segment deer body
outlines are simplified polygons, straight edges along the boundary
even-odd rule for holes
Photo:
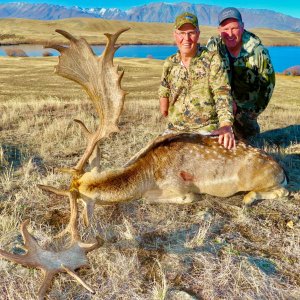
[[[277,198],[276,193],[280,190],[282,195],[286,193],[282,186],[285,181],[285,174],[276,161],[262,151],[249,146],[242,142],[238,142],[236,148],[231,150],[226,149],[218,143],[217,138],[191,134],[178,134],[175,138],[161,142],[155,148],[151,149],[133,163],[126,167],[111,171],[98,173],[94,170],[83,175],[77,182],[79,192],[83,201],[93,201],[97,204],[103,204],[133,200],[143,198],[150,202],[181,203],[191,202],[196,198],[191,195],[204,193],[219,197],[227,197],[241,191],[258,192],[264,192],[264,197],[271,198]],[[255,200],[261,198],[257,196],[247,202],[247,196],[244,200],[247,205]]]

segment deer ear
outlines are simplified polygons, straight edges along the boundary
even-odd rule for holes
[[[180,176],[183,180],[184,181],[188,181],[192,182],[194,179],[194,175],[193,175],[190,173],[185,171],[181,171],[179,174]]]

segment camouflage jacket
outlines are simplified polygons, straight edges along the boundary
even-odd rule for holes
[[[252,33],[245,30],[242,37],[243,45],[242,49],[238,57],[235,58],[231,57],[220,37],[212,37],[208,42],[207,46],[210,51],[218,50],[221,57],[222,57],[224,68],[227,69],[232,89],[233,98],[237,104],[238,111],[249,112],[249,116],[256,118],[267,106],[272,95],[275,84],[275,74],[268,51],[261,43],[260,39]]]
[[[209,132],[218,128],[221,123],[232,123],[233,121],[231,92],[227,73],[222,67],[221,59],[217,52],[209,52],[207,48],[203,47],[199,47],[198,53],[191,61],[188,70],[181,62],[181,58],[179,52],[167,58],[164,64],[159,91],[159,97],[165,97],[169,98],[168,127],[170,129],[190,131]]]

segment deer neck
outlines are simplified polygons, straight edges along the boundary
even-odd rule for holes
[[[95,169],[90,172],[85,173],[78,181],[78,190],[83,198],[92,198],[99,204],[128,201],[141,198],[143,193],[150,188],[155,187],[155,182],[151,166],[142,160],[128,167],[98,173]]]

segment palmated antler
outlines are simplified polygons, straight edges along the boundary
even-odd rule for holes
[[[98,239],[91,243],[83,243],[80,238],[77,225],[78,219],[77,199],[76,192],[70,192],[69,195],[71,211],[70,221],[68,226],[68,230],[71,236],[71,240],[69,246],[64,250],[58,252],[54,252],[43,249],[40,247],[35,239],[28,231],[27,227],[29,223],[29,220],[24,221],[21,225],[21,231],[24,241],[24,247],[27,253],[23,255],[12,254],[0,249],[0,256],[8,260],[22,265],[26,267],[37,268],[41,270],[43,274],[43,281],[38,293],[38,299],[44,299],[45,295],[51,284],[54,276],[59,273],[64,272],[68,273],[88,290],[92,293],[94,293],[91,287],[82,280],[74,271],[82,267],[88,266],[87,253],[101,246],[101,241]]]
[[[113,58],[116,51],[120,46],[115,44],[119,36],[130,28],[125,28],[118,31],[114,34],[104,33],[107,38],[107,43],[104,51],[100,57],[96,56],[84,38],[77,39],[68,32],[61,30],[55,30],[70,41],[70,47],[65,47],[58,45],[51,45],[47,48],[53,48],[60,52],[59,62],[54,71],[59,75],[72,80],[80,84],[86,91],[93,103],[99,118],[99,125],[96,131],[92,133],[87,129],[83,122],[79,120],[75,120],[82,128],[88,139],[88,144],[84,153],[74,169],[80,174],[83,170],[98,142],[103,138],[108,136],[113,132],[119,132],[117,123],[123,107],[124,99],[126,93],[121,88],[120,83],[124,72],[118,72],[118,66],[113,66]]]

